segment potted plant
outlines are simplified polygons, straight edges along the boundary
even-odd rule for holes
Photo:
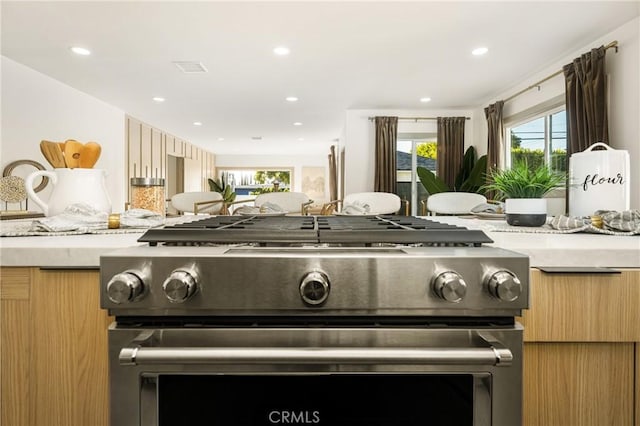
[[[417,167],[417,174],[421,183],[429,195],[432,195],[441,192],[459,191],[463,192],[484,193],[482,186],[487,165],[487,156],[484,155],[476,159],[476,152],[474,147],[470,146],[465,152],[462,164],[456,176],[454,187],[450,188],[445,182],[431,171],[424,167]]]
[[[226,203],[232,203],[236,198],[236,194],[234,190],[234,185],[231,184],[225,181],[225,175],[223,174],[220,180],[208,178],[208,183],[211,191],[217,192],[221,194],[223,198]]]
[[[507,224],[515,226],[541,226],[546,223],[547,210],[544,195],[564,182],[564,175],[552,171],[544,164],[531,169],[526,161],[519,161],[511,169],[495,170],[489,174],[489,183],[483,186],[485,190],[495,191],[499,200],[505,199],[505,210]]]

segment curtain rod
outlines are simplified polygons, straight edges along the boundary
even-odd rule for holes
[[[534,88],[538,88],[543,83],[558,75],[563,73],[563,69],[558,71],[531,85],[527,87],[505,99],[503,102],[507,102],[530,90]],[[617,40],[615,40],[605,46],[605,51],[611,48],[615,48],[616,54],[618,51],[618,44]]]
[[[398,117],[398,120],[403,120],[416,121],[416,122],[420,120],[436,120],[439,118],[437,117]],[[368,117],[369,122],[370,121],[374,121],[376,117]],[[470,120],[472,118],[468,117],[465,117],[466,120]]]

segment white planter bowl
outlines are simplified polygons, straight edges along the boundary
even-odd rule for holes
[[[545,225],[547,214],[547,200],[542,198],[533,198],[529,199],[523,198],[519,199],[514,198],[505,200],[505,206],[506,220],[509,225],[516,226],[524,226],[535,227]]]

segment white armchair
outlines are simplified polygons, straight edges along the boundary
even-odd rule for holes
[[[354,193],[346,195],[343,200],[337,200],[327,203],[323,206],[321,214],[326,215],[330,215],[335,211],[342,212],[350,206],[368,206],[366,214],[370,215],[393,214],[399,212],[404,201],[405,205],[404,213],[408,216],[408,201],[402,200],[397,194],[382,192],[363,192],[359,193]]]
[[[260,207],[267,203],[279,206],[283,210],[292,215],[308,215],[308,211],[313,202],[305,193],[299,192],[271,192],[257,195],[255,199],[251,200],[242,200],[231,204],[245,204],[248,202],[253,201],[254,207]]]
[[[215,215],[220,214],[228,214],[226,204],[221,194],[217,192],[207,191],[201,192],[189,192],[179,193],[172,196],[170,202],[172,206],[182,214],[186,212],[195,214],[204,213]]]
[[[481,194],[465,192],[442,192],[427,196],[426,205],[423,200],[422,205],[422,213],[423,217],[429,213],[445,215],[470,214],[472,208],[480,204],[487,203],[487,198]]]

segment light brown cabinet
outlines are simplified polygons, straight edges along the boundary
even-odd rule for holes
[[[215,156],[187,142],[132,117],[126,117],[127,141],[127,157],[128,169],[127,183],[131,177],[143,177],[164,178],[165,180],[167,198],[178,192],[189,191],[209,191],[207,179],[213,175]]]
[[[99,274],[97,270],[44,270],[37,268],[4,268],[0,269],[1,336],[0,393],[1,412],[0,424],[10,426],[108,426],[108,373],[107,326],[113,320],[99,306]]]
[[[524,374],[524,426],[620,426],[638,424],[640,415],[640,379],[637,372],[640,367],[640,270],[626,270],[619,274],[555,274],[532,270],[530,309],[525,312],[521,321],[525,327]]]
[[[127,143],[127,151],[128,177],[137,177],[141,176],[140,172],[141,168],[142,148],[142,144],[141,140],[142,134],[141,123],[128,117],[126,119]]]
[[[640,426],[640,343],[636,342],[635,347],[636,347],[635,362],[635,370],[636,374],[635,381],[635,426]]]

